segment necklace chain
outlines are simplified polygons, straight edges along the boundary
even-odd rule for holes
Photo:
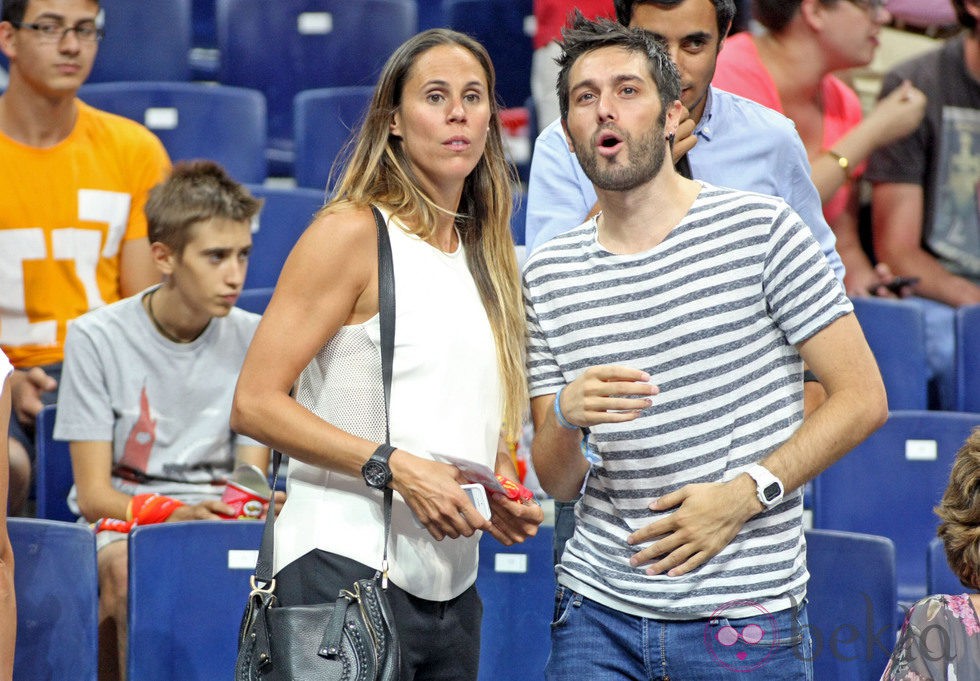
[[[146,308],[151,321],[159,333],[172,342],[180,344],[185,344],[192,341],[185,340],[178,337],[169,332],[157,318],[153,310],[153,299],[159,287],[148,294]]]

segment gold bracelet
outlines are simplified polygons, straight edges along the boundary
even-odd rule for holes
[[[848,158],[830,149],[828,149],[826,153],[834,159],[843,171],[847,179],[851,179],[850,168],[850,163]]]

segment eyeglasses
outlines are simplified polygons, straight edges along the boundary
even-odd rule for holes
[[[38,34],[40,43],[60,43],[70,32],[74,32],[79,42],[94,43],[100,41],[104,35],[104,29],[100,27],[93,21],[83,21],[73,26],[65,26],[62,22],[53,20],[45,20],[34,23],[28,23],[13,21],[9,22],[17,29],[28,29],[34,31]]]
[[[877,15],[882,10],[886,8],[887,0],[846,0],[850,3],[864,10],[873,16]]]

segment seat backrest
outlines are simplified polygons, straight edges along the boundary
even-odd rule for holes
[[[970,592],[976,593],[976,590],[964,586],[948,564],[944,543],[940,537],[934,537],[929,543],[926,562],[927,580],[927,590],[929,594],[960,594]]]
[[[188,81],[191,76],[189,57],[192,44],[192,23],[191,0],[158,0],[147,2],[133,2],[129,0],[100,0],[100,6],[105,14],[105,36],[99,45],[98,53],[88,82],[137,81]]]
[[[955,412],[918,411],[894,411],[884,425],[856,448],[820,474],[814,481],[813,523],[816,528],[868,533],[887,537],[895,543],[900,602],[911,603],[926,595],[926,574],[924,556],[939,522],[933,510],[945,490],[955,455],[978,422],[978,415]]]
[[[929,371],[925,345],[925,322],[920,308],[901,301],[870,297],[860,297],[852,300],[856,315],[881,372],[888,397],[889,408],[894,410],[915,409],[926,409],[928,405],[928,391]]]
[[[443,13],[443,0],[417,0],[419,32],[432,28],[442,27],[446,25]]]
[[[56,405],[46,405],[37,416],[36,427],[36,516],[41,518],[74,522],[78,517],[68,508],[67,499],[74,482],[73,473],[68,442],[54,440],[53,435],[56,417]]]
[[[444,0],[443,8],[444,18],[448,27],[473,36],[485,46],[494,65],[497,95],[505,107],[521,107],[530,95],[531,65],[533,50],[533,0]]]
[[[271,298],[274,288],[270,287],[252,289],[243,289],[235,305],[244,310],[258,314],[263,314]]]
[[[269,107],[269,132],[271,140],[292,140],[292,106],[294,96],[302,90],[347,85],[371,85],[376,81],[382,65],[398,46],[418,30],[417,7],[413,0],[278,0],[216,0],[216,21],[220,59],[218,81],[225,84],[257,88],[265,93]]]
[[[332,88],[320,88],[301,92],[295,97],[293,109],[295,150],[294,175],[297,185],[322,190],[326,189],[331,169],[345,143],[358,131],[373,93],[373,86],[349,86]]]
[[[130,533],[129,550],[128,678],[144,681],[208,681],[231,677],[237,653],[237,634],[250,589],[249,580],[253,574],[264,523],[246,520],[163,523],[138,527]]]
[[[252,234],[253,244],[244,286],[245,289],[267,288],[275,286],[284,263],[290,251],[317,211],[324,203],[324,192],[306,188],[283,188],[249,185],[248,189],[255,196],[264,200],[258,219],[258,229]]]
[[[955,369],[956,391],[956,408],[961,411],[980,413],[980,304],[958,308],[956,315],[956,359]]]
[[[550,649],[550,627],[556,586],[552,556],[553,526],[541,525],[536,536],[507,548],[486,532],[481,539],[479,571],[476,584],[483,603],[479,681],[516,678],[529,679],[543,679],[544,669]]]
[[[50,520],[14,517],[6,521],[13,549],[15,564],[15,587],[17,606],[17,633],[13,681],[55,681],[66,679],[81,681],[96,681],[98,670],[98,582],[95,535],[87,525]]]
[[[807,589],[807,612],[813,644],[814,678],[838,681],[867,681],[878,679],[891,653],[897,626],[897,609],[895,547],[889,539],[868,534],[822,530],[806,530],[806,565],[810,574]]]
[[[196,83],[154,82],[122,82],[87,85],[80,89],[80,98],[94,107],[124,116],[145,125],[160,138],[172,160],[207,158],[218,162],[240,183],[262,183],[266,178],[266,104],[264,96],[259,90]]]

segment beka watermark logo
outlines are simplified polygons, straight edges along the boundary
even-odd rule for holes
[[[704,637],[706,648],[713,659],[723,668],[737,672],[750,672],[758,669],[767,663],[773,651],[775,641],[779,641],[779,629],[775,617],[759,604],[750,601],[736,600],[725,604],[713,612],[704,629]],[[738,623],[734,626],[728,622],[726,613],[737,611],[742,615],[734,620]],[[756,610],[755,614],[746,616],[742,613],[746,610]],[[744,622],[750,618],[752,622]]]
[[[873,600],[865,594],[863,598],[863,621],[841,622],[832,627],[821,627],[810,624],[802,627],[797,617],[792,617],[792,626],[780,628],[775,617],[763,606],[753,601],[737,600],[726,603],[714,611],[704,627],[704,643],[709,654],[719,666],[731,671],[748,673],[760,669],[769,663],[777,647],[792,648],[792,653],[797,659],[815,661],[823,655],[829,655],[839,662],[869,661],[888,657],[894,647],[898,632],[890,622],[876,621]],[[952,662],[955,658],[948,632],[938,624],[933,624],[921,631],[907,632],[919,638],[918,652],[931,661]],[[805,643],[808,634],[813,646]],[[729,617],[729,613],[738,613],[738,617]],[[798,608],[794,601],[791,612]]]

